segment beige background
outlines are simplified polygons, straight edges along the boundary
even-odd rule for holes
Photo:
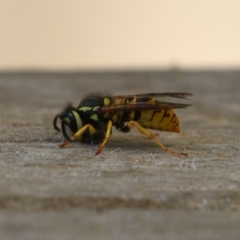
[[[127,68],[140,68],[179,67],[185,68],[238,67],[240,63],[240,16],[239,12],[240,6],[240,0],[205,0],[199,1],[187,0],[175,1],[153,0],[147,1],[139,0],[121,1],[103,0],[99,1],[83,0],[73,0],[69,1],[57,0],[34,0],[0,0],[0,70],[25,69],[63,69]]]

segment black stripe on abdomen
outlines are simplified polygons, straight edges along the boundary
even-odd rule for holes
[[[141,117],[141,111],[135,111],[134,114],[134,118],[133,119],[134,121],[138,121]]]

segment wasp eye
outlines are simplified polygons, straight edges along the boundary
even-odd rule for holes
[[[68,115],[68,118],[70,122],[74,122],[75,120],[75,118],[72,112],[71,111]]]
[[[61,127],[62,129],[62,133],[64,137],[66,140],[71,141],[71,138],[78,129],[77,120],[76,122],[76,118],[77,114],[75,117],[74,112],[73,110],[73,112],[69,112],[65,118],[63,119]]]

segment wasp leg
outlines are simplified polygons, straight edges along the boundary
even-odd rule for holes
[[[96,130],[92,125],[88,124],[86,125],[77,131],[71,138],[72,142],[73,140],[77,140],[81,139],[83,133],[87,130],[89,130],[90,134],[92,135],[96,133]],[[70,142],[68,140],[64,140],[64,141],[60,146],[60,148],[62,148],[69,144]]]
[[[153,134],[148,131],[144,128],[138,123],[134,121],[129,121],[131,122],[128,122],[127,126],[130,128],[134,126],[138,129],[138,131],[146,136],[150,139],[152,139],[164,150],[170,153],[179,157],[182,156],[187,156],[187,154],[185,153],[178,153],[166,147],[160,142],[156,136],[157,136],[157,134]]]
[[[65,140],[64,140],[62,144],[59,145],[60,148],[63,148],[70,143],[69,141]]]
[[[108,141],[111,135],[112,126],[113,124],[111,120],[109,122],[108,120],[106,135],[105,133],[105,138],[104,140],[100,145],[96,153],[96,155],[99,155],[102,151],[102,150]]]

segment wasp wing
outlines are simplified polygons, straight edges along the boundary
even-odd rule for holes
[[[127,103],[123,104],[109,105],[103,106],[97,109],[96,111],[102,113],[108,112],[125,111],[142,111],[151,110],[158,111],[170,109],[185,108],[192,105],[188,104],[177,103],[165,102],[149,103],[143,102],[137,102],[135,103]]]
[[[137,94],[127,95],[123,95],[113,96],[113,98],[126,98],[135,96],[138,97],[170,97],[184,99],[189,99],[186,97],[194,96],[190,93],[182,92],[166,92],[164,93],[149,93]]]

